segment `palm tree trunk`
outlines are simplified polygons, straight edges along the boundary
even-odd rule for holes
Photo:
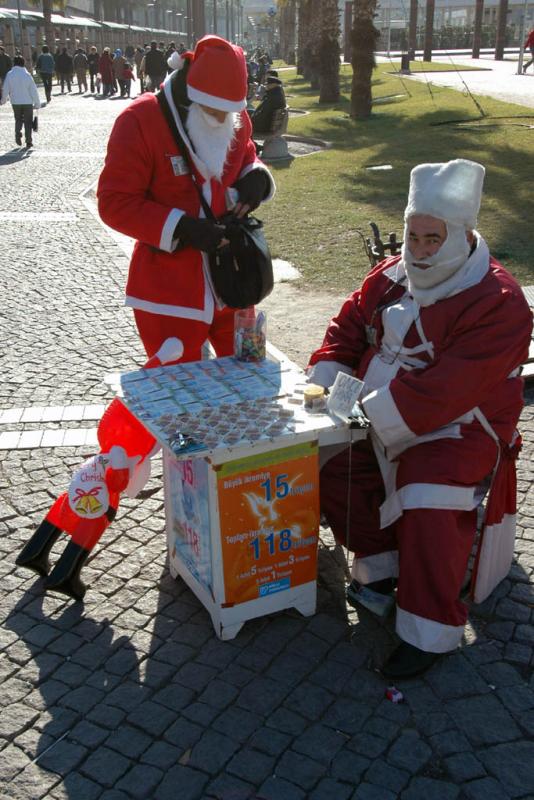
[[[508,8],[508,0],[499,0],[499,4],[497,22],[496,40],[495,45],[495,60],[504,60],[504,50],[506,39],[506,28]]]
[[[370,116],[372,108],[372,97],[371,82],[373,70],[376,64],[375,57],[375,50],[377,41],[380,35],[373,22],[376,9],[376,0],[355,0],[352,35],[352,58],[353,76],[351,96],[351,116],[355,119],[365,119]]]
[[[339,74],[340,58],[339,35],[340,31],[337,0],[324,0],[321,4],[321,10],[319,22],[320,28],[318,52],[319,96],[319,103],[334,103],[339,99]]]
[[[286,0],[282,4],[279,0],[280,30],[280,53],[281,57],[286,63],[293,64],[295,55],[296,11],[296,0]]]
[[[431,61],[432,55],[432,48],[433,36],[434,22],[435,0],[426,0],[426,10],[425,29],[424,50],[423,61]]]
[[[473,41],[472,58],[478,59],[480,55],[482,24],[484,8],[484,0],[476,0],[476,5],[473,36]]]
[[[312,0],[300,0],[298,15],[298,46],[297,73],[307,78],[309,56],[308,45],[311,11]]]
[[[44,36],[51,53],[54,53],[55,49],[55,35],[51,20],[52,11],[53,5],[52,0],[42,0],[42,10],[44,21]]]

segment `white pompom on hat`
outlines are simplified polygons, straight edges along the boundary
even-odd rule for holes
[[[405,220],[416,214],[427,215],[449,222],[463,225],[466,229],[471,230],[476,228],[478,212],[480,207],[485,170],[483,166],[470,160],[458,159],[443,163],[420,164],[413,169],[410,176],[410,185],[407,205],[405,211]]]
[[[246,109],[247,81],[247,72],[243,49],[218,36],[208,35],[200,39],[196,46],[186,79],[188,96],[191,101],[225,112],[237,112]]]
[[[180,70],[183,66],[184,60],[177,51],[173,51],[167,60],[168,67],[172,70]]]

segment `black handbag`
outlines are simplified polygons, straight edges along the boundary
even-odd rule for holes
[[[274,279],[271,255],[263,231],[263,223],[255,217],[248,215],[240,219],[231,213],[217,219],[203,196],[201,187],[197,184],[187,148],[180,134],[167,100],[162,91],[157,96],[161,109],[178,145],[180,152],[188,167],[206,217],[225,226],[225,237],[229,243],[208,254],[211,281],[213,290],[225,305],[231,308],[242,309],[257,304],[272,292]]]
[[[35,132],[39,131],[38,130],[38,116],[36,115],[33,116],[32,125],[32,130]]]
[[[263,232],[263,223],[255,217],[249,215],[239,219],[233,216],[225,217],[218,221],[225,226],[225,237],[230,243],[209,254],[210,272],[214,290],[224,303],[231,308],[242,309],[258,303],[273,291],[274,280],[271,256]]]

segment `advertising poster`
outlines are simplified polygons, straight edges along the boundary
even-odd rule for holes
[[[212,584],[208,491],[208,468],[205,459],[191,460],[179,462],[169,458],[168,468],[170,507],[171,511],[173,543],[171,549],[171,558],[177,556],[186,566],[189,571],[207,590]]]
[[[318,465],[318,448],[316,442],[297,445],[223,464],[218,471],[217,482],[225,591],[225,605],[237,604],[286,590],[316,579],[317,544],[319,524]]]

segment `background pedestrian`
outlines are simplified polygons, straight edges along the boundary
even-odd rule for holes
[[[32,76],[25,68],[25,59],[19,55],[14,58],[14,66],[7,74],[3,86],[2,98],[0,104],[6,104],[8,97],[11,101],[15,119],[15,139],[17,145],[22,146],[22,127],[24,127],[26,150],[33,146],[32,135],[33,109],[39,109],[41,104],[38,92]]]
[[[42,53],[38,56],[36,64],[36,69],[40,76],[44,86],[47,103],[51,101],[52,82],[55,69],[55,64],[53,56],[50,53],[47,45],[42,45]]]

